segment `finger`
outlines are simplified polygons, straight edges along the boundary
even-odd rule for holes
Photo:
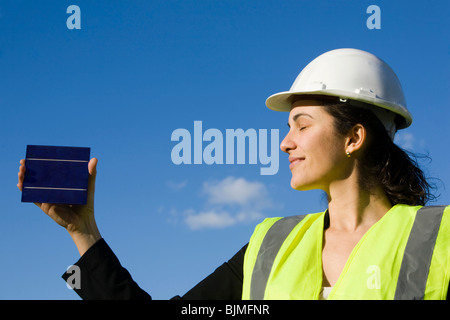
[[[89,161],[88,166],[89,174],[95,176],[97,172],[96,165],[97,167],[98,160],[97,158],[93,158]]]
[[[23,158],[21,161],[20,159],[21,166],[19,168],[18,177],[18,181],[17,186],[21,192],[23,189],[23,183],[25,175],[25,161]]]
[[[93,158],[89,161],[88,166],[89,173],[88,186],[88,192],[87,203],[89,204],[93,204],[94,202],[95,187],[95,183],[97,172],[97,166],[98,160],[97,158]]]

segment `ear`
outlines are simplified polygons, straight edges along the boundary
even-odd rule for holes
[[[347,135],[347,137],[345,143],[345,152],[351,154],[359,150],[362,148],[367,137],[367,131],[364,126],[360,124],[356,124],[356,125],[352,127]]]

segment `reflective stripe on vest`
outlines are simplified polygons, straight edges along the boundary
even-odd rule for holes
[[[445,206],[435,206],[433,207],[423,207],[417,211],[412,228],[407,241],[402,260],[397,282],[394,299],[400,300],[413,299],[423,299],[432,256]],[[282,218],[275,222],[266,233],[259,248],[251,277],[250,290],[249,299],[264,299],[267,283],[272,270],[275,259],[281,247],[288,236],[295,227],[303,220],[305,216],[298,216]]]
[[[281,246],[286,238],[292,230],[305,216],[305,215],[298,216],[286,217],[276,221],[267,233],[261,245],[253,271],[251,284],[250,299],[255,300],[262,300],[264,297],[265,288],[276,256]]]
[[[394,300],[422,300],[424,296],[428,273],[435,244],[445,206],[430,206],[428,207],[423,207],[417,212],[411,232],[404,253],[398,280]]]

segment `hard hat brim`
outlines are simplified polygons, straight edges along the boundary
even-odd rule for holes
[[[398,104],[396,105],[384,100],[375,97],[363,96],[360,94],[355,93],[354,95],[349,94],[349,92],[341,92],[338,90],[329,90],[323,91],[320,90],[316,91],[298,92],[288,91],[280,92],[269,96],[266,100],[266,106],[271,110],[283,112],[290,112],[294,96],[305,96],[305,100],[307,96],[328,96],[337,97],[343,99],[348,99],[357,101],[383,108],[395,113],[402,118],[397,125],[397,129],[402,129],[411,125],[412,121],[412,117],[406,107],[400,108]]]

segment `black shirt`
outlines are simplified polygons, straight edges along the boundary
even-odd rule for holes
[[[138,286],[129,273],[120,263],[117,257],[107,244],[103,238],[96,243],[80,258],[76,264],[79,268],[81,275],[80,289],[74,289],[81,298],[87,300],[138,299],[151,299],[150,295]],[[214,272],[199,283],[183,296],[176,296],[171,299],[204,300],[240,300],[242,295],[243,277],[243,266],[244,256],[247,244],[242,249],[235,254],[231,259],[220,266]],[[66,281],[71,275],[65,272],[62,277]]]

